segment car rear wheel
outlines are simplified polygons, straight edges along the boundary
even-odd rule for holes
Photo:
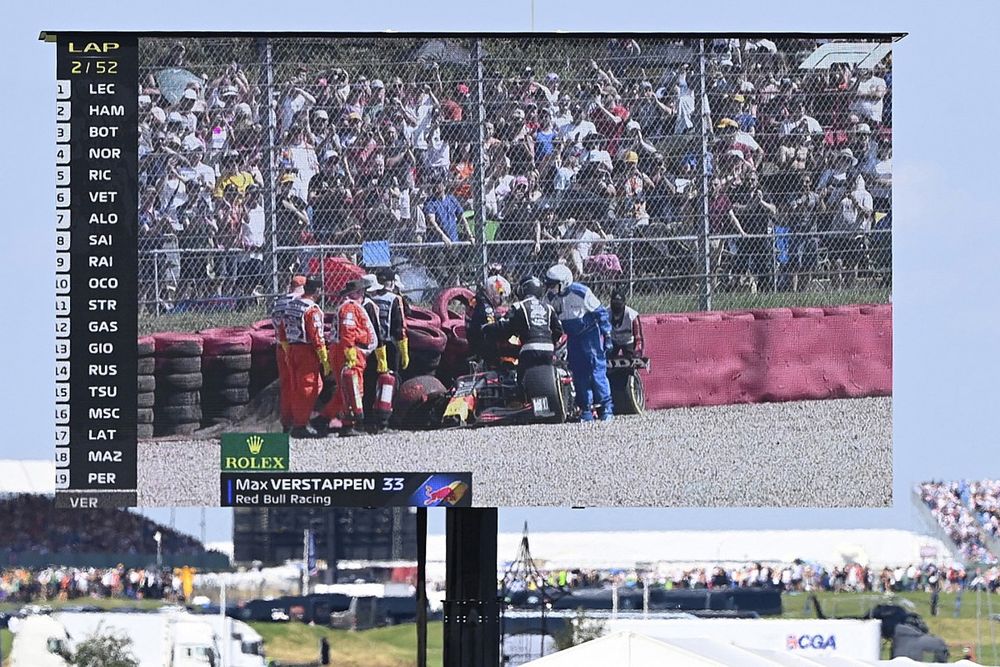
[[[549,417],[538,420],[549,423],[562,423],[566,421],[567,415],[567,409],[562,388],[557,377],[555,369],[551,366],[536,366],[525,370],[522,383],[525,397],[529,400],[545,398],[548,408],[553,414]]]
[[[645,410],[645,398],[644,387],[641,379],[637,373],[631,372],[612,379],[612,395],[615,414],[624,415],[642,414]]]

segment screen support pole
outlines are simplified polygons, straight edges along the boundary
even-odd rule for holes
[[[427,597],[426,592],[427,532],[427,507],[419,507],[416,511],[417,533],[416,537],[417,543],[417,583],[416,587],[417,607],[416,615],[417,625],[417,667],[427,667]]]
[[[446,510],[446,599],[444,603],[444,667],[498,667],[500,647],[499,622],[499,605],[497,589],[497,546],[498,512],[496,508],[451,508]]]

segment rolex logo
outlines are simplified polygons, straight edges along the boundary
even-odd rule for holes
[[[258,455],[261,451],[264,444],[264,440],[261,436],[253,435],[247,438],[246,443],[251,454]]]

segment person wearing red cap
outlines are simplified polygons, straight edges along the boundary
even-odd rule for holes
[[[287,341],[286,368],[289,377],[288,384],[291,396],[289,407],[291,422],[290,436],[294,438],[312,437],[316,434],[308,425],[314,405],[320,393],[323,379],[331,374],[331,367],[323,334],[324,328],[324,314],[314,300],[321,290],[322,284],[316,277],[305,280],[302,295],[289,301],[282,310],[283,335]]]
[[[338,389],[322,411],[322,417],[331,421],[339,420],[341,437],[354,435],[364,432],[358,428],[363,424],[363,378],[366,365],[366,355],[376,350],[378,335],[372,322],[362,305],[368,282],[362,279],[349,281],[341,292],[341,300],[337,308],[330,332],[330,360],[332,369],[337,373]]]
[[[291,301],[302,296],[306,280],[305,276],[299,275],[293,275],[290,281],[287,293],[278,296],[271,309],[271,319],[277,343],[275,348],[279,383],[280,416],[283,432],[289,432],[292,427],[292,398],[291,375],[288,369],[288,356],[289,344],[285,326],[284,316],[285,310]]]

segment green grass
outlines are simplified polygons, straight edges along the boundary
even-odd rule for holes
[[[980,594],[981,607],[977,609],[976,592],[966,592],[962,597],[962,603],[958,617],[954,617],[956,594],[942,593],[939,601],[938,616],[930,616],[930,594],[922,592],[897,594],[899,598],[911,601],[914,611],[920,614],[928,625],[931,633],[940,636],[950,647],[952,661],[961,658],[963,647],[972,647],[979,663],[1000,665],[1000,622],[988,620],[990,615],[1000,613],[1000,596],[992,595],[992,611],[989,605],[991,599],[984,593]],[[829,617],[840,615],[861,615],[878,600],[879,596],[872,594],[834,593],[820,593],[818,596],[825,614]],[[814,609],[805,594],[785,594],[783,598],[784,618],[815,618]],[[888,658],[888,644],[883,648],[883,656]]]
[[[3,664],[7,665],[12,645],[12,635],[7,629],[2,629],[0,632],[0,653],[3,657]]]
[[[47,606],[57,610],[67,607],[92,606],[105,610],[111,610],[119,608],[137,608],[147,610],[157,609],[165,605],[161,600],[133,600],[116,598],[112,599],[94,598],[85,597],[69,600],[52,600],[35,602],[40,606]],[[13,603],[0,603],[0,613],[20,610],[25,605]]]
[[[325,636],[330,643],[332,664],[337,667],[413,667],[416,663],[416,625],[408,624],[357,632],[332,629],[292,622],[279,624],[271,623],[250,623],[264,637],[267,656],[280,662],[308,662],[318,660],[320,639]],[[442,638],[442,623],[428,624],[428,665],[443,665]]]

